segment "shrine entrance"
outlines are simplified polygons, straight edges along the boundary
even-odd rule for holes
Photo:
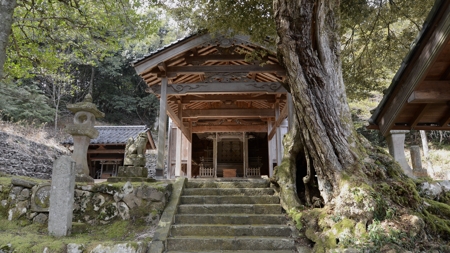
[[[269,175],[268,162],[268,155],[267,134],[263,133],[243,133],[235,132],[233,133],[212,133],[194,134],[192,145],[192,163],[196,165],[192,167],[192,177],[259,177],[262,175]]]
[[[279,64],[275,53],[252,42],[245,36],[230,37],[219,35],[212,36],[207,33],[199,33],[187,37],[135,61],[133,65],[148,86],[147,91],[160,98],[160,110],[158,122],[158,155],[156,173],[157,178],[172,178],[180,176],[195,177],[259,177],[263,175],[272,176],[274,166],[281,163],[283,134],[287,132],[289,119],[293,117],[293,107],[292,98],[283,85],[286,77],[285,69]],[[246,60],[246,54],[265,51],[259,59]],[[165,152],[167,145],[169,150]]]

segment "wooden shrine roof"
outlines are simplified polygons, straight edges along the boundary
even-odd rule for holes
[[[442,0],[437,2],[427,19],[415,45],[406,58],[383,99],[375,110],[369,122],[368,129],[379,129],[385,137],[390,130],[450,130],[450,15],[450,1]]]
[[[267,121],[275,121],[277,114],[276,110],[281,113],[281,117],[287,117],[286,96],[287,92],[282,83],[285,76],[285,69],[279,65],[275,54],[260,46],[250,42],[246,36],[235,36],[230,38],[223,36],[213,36],[207,33],[202,33],[189,36],[133,62],[133,66],[146,83],[148,87],[147,91],[160,97],[162,77],[168,77],[167,99],[168,105],[167,113],[177,125],[191,129],[191,132],[224,132],[242,131],[267,132]],[[263,50],[269,52],[258,61],[245,61],[246,54],[256,51]]]

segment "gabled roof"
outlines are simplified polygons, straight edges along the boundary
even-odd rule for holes
[[[188,36],[133,62],[136,72],[141,76],[148,86],[146,91],[160,97],[163,92],[161,88],[162,81],[167,82],[166,98],[167,106],[167,113],[175,123],[189,139],[192,133],[204,132],[241,131],[267,132],[269,122],[278,121],[274,118],[285,118],[287,114],[286,100],[287,96],[287,91],[283,85],[286,71],[279,63],[275,53],[269,49],[250,41],[248,36],[240,35],[231,36],[223,35],[214,35],[204,32]],[[246,61],[246,55],[260,52],[264,52],[258,60]]]
[[[416,40],[415,45],[405,59],[382,100],[369,120],[369,129],[378,129],[386,136],[390,130],[450,130],[450,24],[450,0],[438,0],[426,20],[422,30]]]
[[[144,125],[138,125],[136,126],[94,126],[99,132],[99,136],[95,139],[91,139],[90,145],[125,145],[130,137],[134,139],[141,133],[149,132],[149,129]],[[146,136],[149,136],[149,142],[151,147],[155,148],[154,142],[152,138],[150,133]],[[71,136],[64,144],[73,144],[73,140]]]

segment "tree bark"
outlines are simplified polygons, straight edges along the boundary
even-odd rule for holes
[[[325,203],[330,201],[339,194],[339,182],[344,170],[352,171],[360,169],[365,155],[364,149],[359,143],[357,134],[354,130],[344,88],[340,58],[339,25],[339,0],[306,0],[300,1],[274,0],[274,8],[278,37],[277,48],[279,60],[285,67],[287,71],[287,80],[294,102],[297,128],[301,133],[301,138],[292,141],[308,150],[309,155],[312,159],[313,166],[316,172],[320,191]]]
[[[14,10],[17,5],[16,0],[0,0],[0,57],[0,79],[2,79],[4,75],[4,65],[6,61],[6,53],[8,44],[8,40],[10,35],[12,31],[13,16]]]

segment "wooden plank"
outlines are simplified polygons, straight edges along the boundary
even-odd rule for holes
[[[429,104],[426,104],[420,107],[422,108],[419,109],[419,113],[415,116],[415,120],[414,121],[411,125],[412,129],[416,129],[417,124],[419,123],[422,117],[425,113],[429,107]]]
[[[450,81],[425,81],[421,83],[420,88],[413,91],[411,95],[408,99],[408,103],[441,103],[446,102],[450,100]]]
[[[193,126],[192,129],[192,133],[197,133],[218,132],[267,132],[267,124],[264,124],[260,125],[244,125],[224,126],[220,125],[216,126]]]
[[[285,69],[281,66],[277,64],[268,64],[261,66],[256,64],[254,65],[211,65],[205,66],[207,65],[195,66],[177,66],[167,67],[167,71],[168,75],[178,74],[176,75],[185,74],[193,74],[214,73],[240,73],[251,72],[268,73],[266,72],[272,73],[276,73],[280,75],[285,75]]]
[[[253,118],[270,117],[274,117],[275,113],[273,109],[218,109],[196,110],[189,110],[183,110],[183,118],[212,118],[210,119],[219,118]]]
[[[277,118],[275,123],[268,136],[268,140],[271,140],[276,133],[277,129],[278,129],[282,122],[288,115],[288,106],[285,106],[280,114],[281,115]]]
[[[416,61],[410,62],[410,66],[413,64],[408,75],[400,80],[398,85],[397,92],[391,96],[388,103],[385,104],[386,109],[382,112],[381,116],[377,121],[382,134],[386,137],[393,125],[394,121],[415,88],[424,78],[429,68],[444,47],[450,34],[450,5],[446,5],[446,9],[442,11],[443,17],[441,20],[436,21],[437,25],[433,30],[426,44],[420,52]]]
[[[200,102],[210,102],[233,101],[264,101],[269,103],[273,103],[275,102],[275,98],[273,94],[263,94],[259,96],[252,97],[251,95],[247,94],[248,95],[228,94],[215,95],[211,94],[207,94],[200,97],[197,95],[190,95],[182,96],[181,98],[181,102],[182,104],[186,104]]]
[[[445,115],[440,121],[439,125],[442,127],[447,127],[450,122],[450,109],[448,108],[446,113],[445,114]],[[450,106],[450,102],[446,105]]]
[[[177,126],[188,140],[191,142],[192,142],[191,134],[189,130],[185,127],[182,121],[174,111],[169,107],[167,109],[167,113],[172,120]]]
[[[197,94],[214,94],[218,93],[229,94],[256,93],[274,94],[278,94],[287,93],[286,89],[280,83],[276,82],[241,82],[237,83],[200,83],[178,84],[173,84],[168,87],[167,95],[174,95]],[[153,85],[147,89],[151,93],[158,95],[160,94],[161,87],[157,85]]]
[[[158,64],[166,61],[173,57],[186,51],[201,45],[206,42],[211,40],[210,34],[203,34],[205,35],[195,36],[192,38],[188,39],[170,47],[170,50],[164,50],[148,58],[133,64],[135,69],[138,74],[142,74],[149,69],[154,67]]]
[[[109,154],[107,153],[114,154],[123,154],[125,153],[125,149],[88,149],[87,153],[90,154]]]
[[[245,59],[245,55],[243,54],[235,54],[233,55],[214,55],[194,56],[189,56],[185,57],[185,59],[186,63],[191,64],[195,63],[193,64],[203,63],[209,61],[244,61]]]

